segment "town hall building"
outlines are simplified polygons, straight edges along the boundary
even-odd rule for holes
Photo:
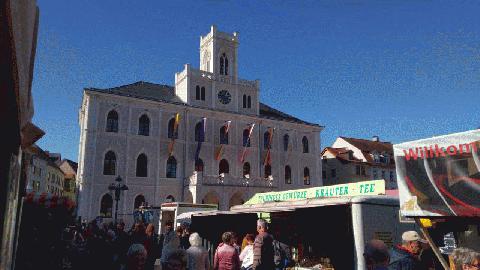
[[[323,129],[320,125],[306,122],[274,109],[259,101],[260,82],[245,80],[238,77],[238,57],[239,35],[220,32],[213,26],[208,34],[200,38],[200,70],[186,64],[183,71],[176,73],[174,86],[142,82],[106,89],[85,88],[79,116],[81,130],[77,173],[79,188],[78,215],[85,219],[92,219],[99,216],[110,219],[115,211],[114,195],[108,188],[119,176],[128,189],[121,194],[118,211],[120,219],[126,217],[142,204],[157,206],[164,202],[172,201],[217,204],[221,210],[228,210],[231,206],[243,203],[256,193],[303,188],[322,185],[321,145],[320,134]]]

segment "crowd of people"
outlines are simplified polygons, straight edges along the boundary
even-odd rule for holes
[[[197,233],[191,233],[188,225],[179,226],[175,229],[172,222],[167,222],[163,234],[157,235],[153,224],[136,223],[126,232],[124,223],[120,222],[115,225],[111,223],[99,225],[93,220],[88,225],[65,230],[63,238],[67,244],[62,262],[65,269],[149,270],[210,270],[213,264],[213,270],[282,270],[294,265],[289,247],[275,239],[268,231],[266,221],[260,218],[257,222],[257,235],[247,233],[241,242],[234,232],[223,232],[221,239],[221,243],[212,250],[212,263],[210,260],[209,251],[203,247],[201,236]],[[426,270],[439,269],[440,265],[426,242],[414,231],[403,232],[401,243],[389,249],[385,243],[380,240],[371,240],[366,244],[364,254],[367,270]],[[480,253],[464,248],[458,248],[452,255],[455,270],[478,270],[480,263]]]
[[[427,241],[421,238],[416,231],[407,231],[402,234],[402,242],[390,249],[389,249],[385,243],[380,240],[375,239],[368,242],[365,247],[364,255],[367,267],[367,270],[427,270],[444,269],[436,258]],[[454,270],[476,270],[480,269],[480,253],[467,248],[456,248],[452,255]]]

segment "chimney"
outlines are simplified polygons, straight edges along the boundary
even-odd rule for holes
[[[372,141],[377,142],[381,141],[379,140],[379,136],[373,136],[372,139]]]

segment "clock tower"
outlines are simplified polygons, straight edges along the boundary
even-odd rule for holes
[[[258,96],[259,86],[259,82],[240,79],[238,76],[238,57],[239,35],[237,32],[229,33],[218,31],[216,26],[211,26],[210,32],[205,35],[200,37],[200,69],[195,69],[189,64],[185,64],[185,69],[181,72],[176,73],[175,78],[175,94],[181,101],[191,105],[215,110],[226,111],[231,111],[245,114],[258,115],[259,109]]]

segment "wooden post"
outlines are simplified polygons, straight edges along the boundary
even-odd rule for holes
[[[445,270],[449,270],[450,269],[448,265],[437,246],[436,245],[433,241],[429,234],[427,229],[421,223],[419,218],[415,218],[415,221],[418,226],[419,226],[422,233],[425,238],[428,242],[434,253]]]

